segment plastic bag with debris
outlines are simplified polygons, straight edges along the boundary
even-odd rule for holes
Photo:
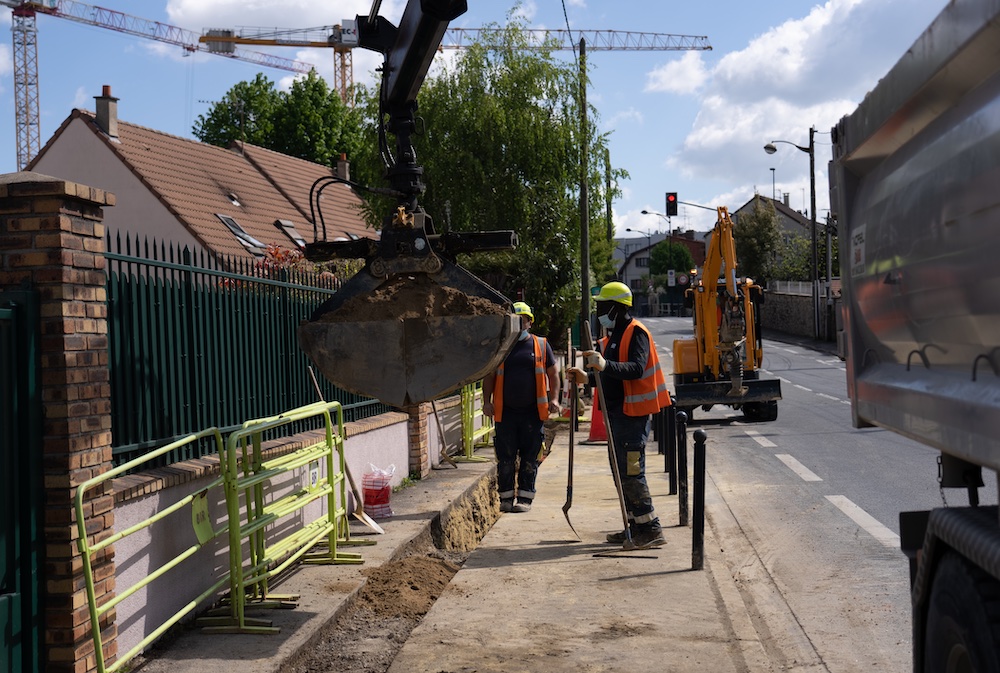
[[[364,510],[367,515],[374,519],[390,518],[393,514],[390,503],[391,490],[391,480],[396,467],[392,465],[385,469],[379,468],[369,463],[370,470],[363,477],[363,489]]]

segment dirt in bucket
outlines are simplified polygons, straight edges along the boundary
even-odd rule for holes
[[[455,288],[438,284],[427,274],[397,276],[388,280],[371,293],[351,297],[335,310],[320,316],[319,320],[335,322],[360,322],[432,317],[499,315],[507,313],[507,307],[484,298],[466,294]]]

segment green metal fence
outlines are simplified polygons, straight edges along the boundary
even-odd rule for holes
[[[178,246],[108,237],[108,277],[109,359],[114,463],[118,466],[149,450],[206,427],[217,426],[224,432],[235,430],[244,419],[270,416],[314,402],[316,394],[308,370],[309,360],[298,347],[295,333],[298,325],[335,291],[335,280],[329,275],[291,271],[237,259],[222,260]],[[346,421],[377,415],[390,409],[380,402],[343,391],[324,380],[324,399],[342,403]],[[215,451],[209,443],[195,443],[162,459],[164,464],[192,458]],[[307,427],[287,427],[284,434],[299,432]]]

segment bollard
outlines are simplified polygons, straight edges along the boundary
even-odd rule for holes
[[[668,484],[668,495],[677,495],[677,472],[676,468],[677,460],[677,414],[672,406],[664,411],[664,420],[666,444],[664,454],[664,471],[669,473]]]
[[[693,458],[694,462],[693,491],[692,570],[699,570],[703,569],[704,555],[705,481],[705,473],[706,443],[707,435],[704,430],[699,429],[694,432]]]
[[[679,505],[680,525],[687,526],[689,518],[688,504],[688,483],[686,430],[687,414],[683,412],[677,412],[677,478]]]

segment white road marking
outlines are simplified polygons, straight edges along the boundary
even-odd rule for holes
[[[841,400],[841,403],[849,405],[851,404],[850,400],[849,399],[847,400]]]
[[[744,432],[753,439],[761,446],[765,448],[773,448],[778,445],[775,444],[765,437],[759,435],[759,433],[755,430],[745,430]]]
[[[826,394],[822,393],[817,393],[817,396],[825,398],[834,401],[840,401],[840,398]]]
[[[791,385],[791,381],[789,379],[782,377],[778,377],[780,382]]]
[[[782,461],[785,465],[803,479],[804,481],[811,482],[823,481],[822,479],[789,454],[775,454],[778,459]]]
[[[812,392],[812,389],[806,387],[798,384],[794,384],[794,387],[802,390],[808,392]]]
[[[827,499],[863,529],[887,547],[898,548],[900,541],[899,535],[889,529],[846,497],[839,495],[828,495]]]

